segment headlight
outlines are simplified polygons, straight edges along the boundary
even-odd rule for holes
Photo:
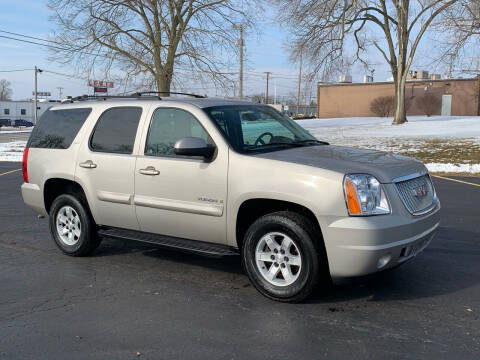
[[[390,213],[390,207],[388,202],[382,185],[374,176],[366,174],[350,174],[345,176],[344,181],[344,189],[345,197],[349,214],[355,216],[362,216],[388,214]]]

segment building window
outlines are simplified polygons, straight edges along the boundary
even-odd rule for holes
[[[9,115],[10,114],[10,110],[6,108],[5,110],[4,108],[4,115]]]
[[[26,115],[26,109],[21,109],[21,115]]]

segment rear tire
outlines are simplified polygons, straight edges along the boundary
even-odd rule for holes
[[[314,240],[318,235],[311,221],[303,216],[293,212],[283,211],[263,216],[255,221],[249,228],[246,233],[242,248],[242,258],[245,269],[251,282],[260,293],[271,299],[282,302],[299,302],[306,298],[313,290],[319,279],[320,273],[320,261]]]
[[[57,246],[67,255],[79,257],[91,254],[99,245],[101,241],[96,232],[96,226],[93,219],[84,203],[74,196],[69,194],[64,194],[57,197],[52,203],[49,214],[49,225],[52,236]]]

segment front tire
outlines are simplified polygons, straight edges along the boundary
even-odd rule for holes
[[[305,217],[292,212],[285,211],[265,215],[255,221],[247,231],[242,248],[242,258],[245,269],[252,283],[260,293],[273,300],[284,302],[299,302],[306,298],[313,290],[318,280],[320,270],[318,253],[314,243],[315,235],[315,229],[312,223]]]
[[[68,194],[59,195],[53,202],[49,214],[49,225],[52,236],[57,246],[66,254],[70,256],[85,256],[90,254],[97,248],[101,241],[96,232],[96,226],[86,206],[75,196]]]

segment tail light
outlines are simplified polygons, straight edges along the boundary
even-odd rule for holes
[[[28,159],[29,149],[30,148],[26,147],[23,153],[22,168],[24,182],[27,183],[29,182],[28,177],[28,172],[27,165]]]

